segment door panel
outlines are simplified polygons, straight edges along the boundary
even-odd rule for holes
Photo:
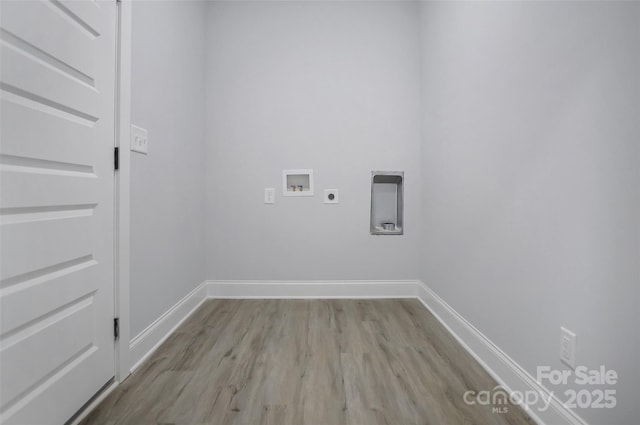
[[[79,164],[72,164],[49,161],[36,161],[29,158],[5,156],[1,158],[0,168],[2,166],[2,206],[7,216],[28,211],[40,212],[44,209],[69,208],[88,204],[96,205],[100,194],[94,191],[98,179],[91,176],[87,177],[83,175],[85,171],[79,171]],[[29,208],[40,207],[41,210],[17,210],[22,207]],[[105,154],[113,156],[113,152],[106,152]]]
[[[73,121],[62,119],[47,112],[40,111],[24,105],[2,99],[0,106],[2,112],[0,126],[2,130],[2,152],[7,155],[33,159],[39,159],[76,165],[90,171],[93,161],[93,152],[91,144],[85,141],[94,139],[94,128]],[[50,133],[58,135],[59,143],[55,144],[48,143]],[[38,126],[24,126],[19,123],[24,122],[37,122]]]
[[[12,344],[11,338],[7,338],[7,346],[3,352],[3,361],[11,364],[28,363],[31,367],[20,370],[7,368],[3,373],[2,386],[2,395],[8,399],[13,399],[27,390],[36,386],[43,377],[75,357],[96,347],[92,342],[92,331],[91,327],[92,319],[92,293],[76,300],[71,303],[56,310],[30,327],[30,332],[16,335],[16,339],[20,339],[19,343]],[[56,346],[55,350],[48,351],[46,357],[31,348],[45,344],[49,346]],[[74,334],[67,331],[71,327],[75,329]]]
[[[71,75],[81,74],[90,79],[94,74],[95,57],[93,53],[95,49],[95,35],[84,30],[77,25],[76,17],[59,7],[59,3],[32,1],[8,1],[2,8],[2,23],[3,35],[8,35],[17,40],[25,55],[35,52],[34,56],[41,60],[51,63],[53,67],[59,67],[67,71]],[[99,12],[99,9],[87,2],[77,1],[83,3]],[[12,45],[17,43],[12,40]]]
[[[47,63],[41,60],[39,56],[28,54],[16,44],[3,43],[0,53],[3,59],[1,69],[3,89],[12,92],[29,99],[56,107],[87,121],[86,125],[91,126],[96,121],[99,105],[97,101],[99,95],[93,86],[82,83],[77,79],[71,77],[66,73],[59,72],[61,68],[47,67]],[[5,36],[3,41],[9,39]]]
[[[83,210],[63,211],[64,215],[73,214],[66,217],[57,215],[58,211],[53,211],[13,214],[11,220],[3,220],[2,248],[7,250],[12,256],[12,261],[3,264],[1,278],[7,283],[18,283],[24,275],[37,271],[41,273],[46,272],[51,268],[70,261],[91,256],[93,251],[93,208],[87,208]],[[12,218],[17,216],[22,222],[17,222]]]
[[[1,121],[0,134],[0,416],[3,424],[63,424],[115,375],[113,330],[114,304],[114,176],[113,165],[115,93],[116,1],[41,1],[1,0],[0,42],[1,67],[0,82]]]

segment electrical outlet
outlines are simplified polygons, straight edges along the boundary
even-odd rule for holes
[[[144,154],[148,154],[148,134],[147,130],[133,125],[131,127],[131,134],[130,147],[131,151],[133,151]]]
[[[561,326],[561,336],[560,357],[561,361],[573,369],[575,368],[576,342],[576,334],[565,328]]]
[[[338,189],[325,189],[324,192],[324,203],[329,204],[339,204]]]
[[[264,203],[267,204],[275,204],[275,188],[265,188],[264,193]]]

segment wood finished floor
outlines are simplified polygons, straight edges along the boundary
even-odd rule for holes
[[[262,424],[285,425],[377,425],[534,424],[521,409],[509,404],[507,414],[492,413],[490,406],[464,404],[463,395],[466,390],[491,390],[496,383],[417,300],[212,300],[204,303],[153,355],[146,363],[115,390],[84,420],[81,424],[180,425],[229,424],[245,425]]]

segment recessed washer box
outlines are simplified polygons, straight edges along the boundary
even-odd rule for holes
[[[403,193],[404,171],[372,171],[371,186],[371,203],[370,226],[370,234],[375,235],[403,235]]]
[[[313,175],[313,169],[290,169],[288,170],[283,170],[283,196],[314,196]]]

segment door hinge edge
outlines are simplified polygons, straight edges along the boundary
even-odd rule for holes
[[[114,340],[116,340],[116,342],[119,338],[119,318],[114,318]]]

